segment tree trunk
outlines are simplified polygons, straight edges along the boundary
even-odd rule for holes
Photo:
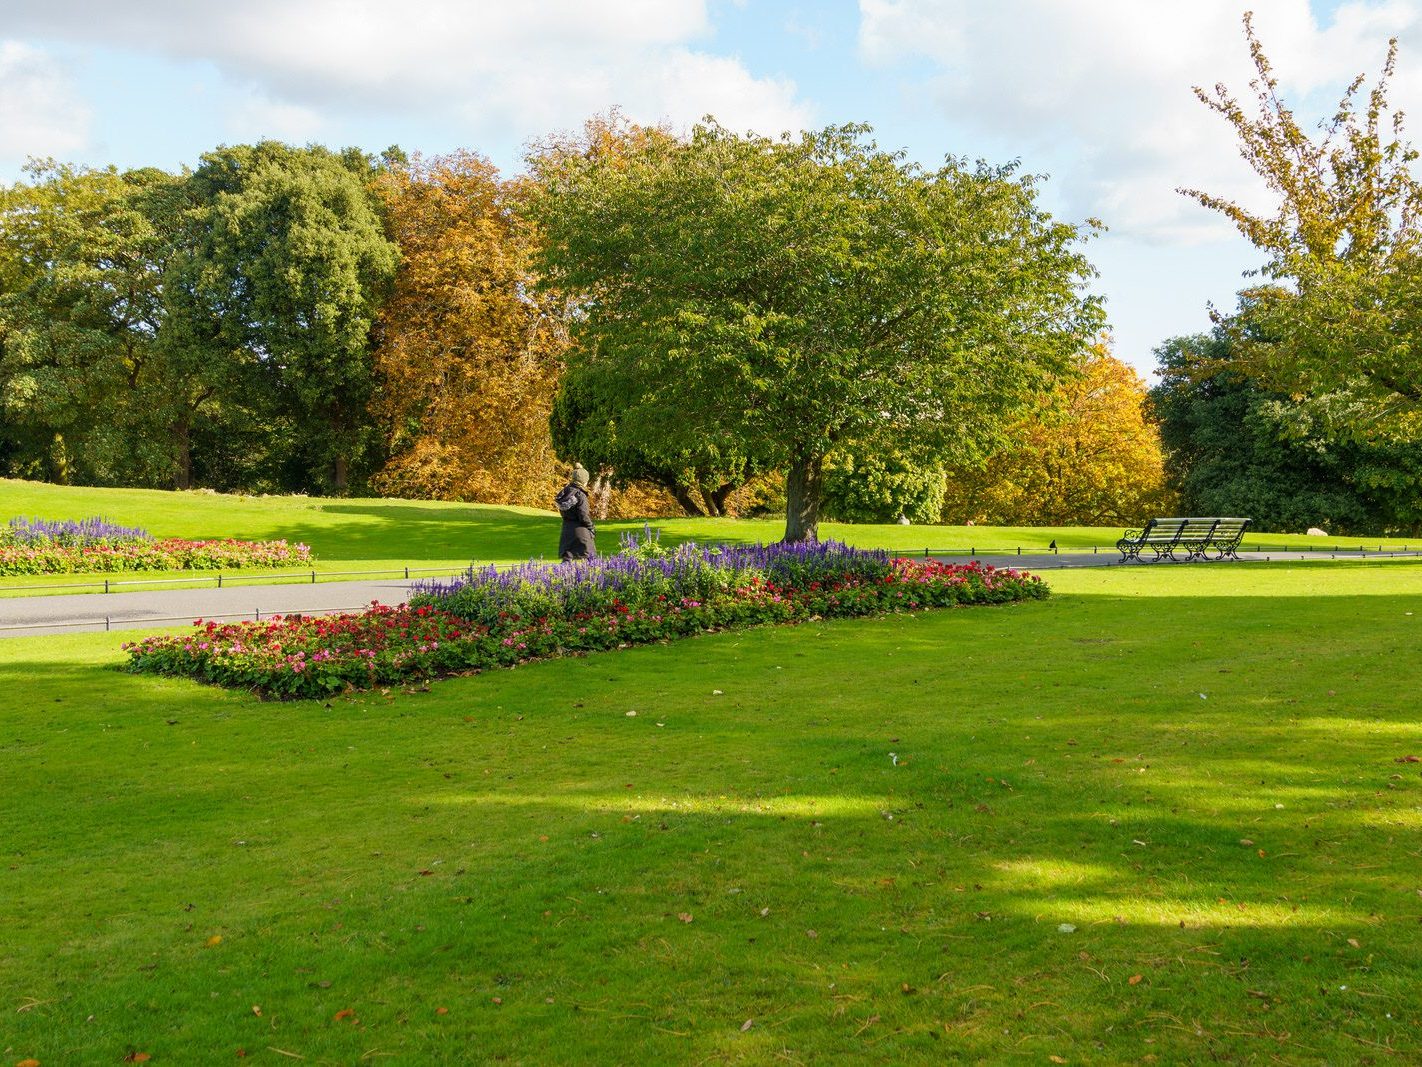
[[[348,487],[348,457],[343,454],[335,456],[333,471],[333,481],[334,489],[338,492],[345,492]]]
[[[609,511],[612,488],[610,479],[599,473],[589,486],[589,494],[593,502],[594,518],[598,521],[605,520]]]
[[[49,481],[54,484],[65,485],[70,484],[70,475],[67,446],[62,434],[54,433],[48,457]]]
[[[669,486],[670,492],[682,508],[686,515],[700,517],[705,514],[692,497],[688,488],[680,485]]]
[[[192,456],[190,426],[188,419],[184,419],[172,427],[174,454],[174,488],[178,490],[189,490],[192,486]]]
[[[701,492],[707,503],[708,511],[712,516],[721,517],[726,516],[726,501],[738,486],[737,482],[728,482],[714,489],[702,488]]]
[[[787,499],[786,532],[783,539],[785,543],[813,542],[818,540],[818,526],[823,484],[822,474],[823,456],[798,453],[793,456],[788,470],[786,483]]]

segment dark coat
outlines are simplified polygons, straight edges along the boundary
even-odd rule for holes
[[[588,495],[582,487],[570,483],[561,490],[554,501],[563,519],[559,546],[560,559],[564,561],[596,557],[595,530],[590,511]]]

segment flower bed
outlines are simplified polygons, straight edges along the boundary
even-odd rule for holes
[[[359,614],[319,617],[291,616],[258,623],[197,622],[195,631],[177,636],[156,636],[125,645],[131,670],[190,676],[205,682],[250,689],[274,697],[318,697],[348,689],[371,688],[550,657],[616,648],[725,628],[971,604],[1000,603],[1048,596],[1046,584],[1029,573],[974,563],[964,566],[907,560],[828,545],[709,550],[685,547],[665,560],[622,557],[568,564],[527,564],[509,571],[473,570],[451,584],[426,583],[410,604],[394,608],[377,605]]]
[[[0,576],[133,571],[239,569],[245,567],[299,567],[311,563],[310,547],[285,541],[193,540],[177,538],[157,539],[143,529],[118,526],[100,518],[56,521],[16,518],[0,531]]]

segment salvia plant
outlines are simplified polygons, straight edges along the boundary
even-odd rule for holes
[[[79,520],[49,520],[37,518],[14,517],[9,520],[8,527],[0,530],[0,544],[30,545],[47,543],[65,546],[82,546],[96,544],[118,544],[153,540],[152,534],[141,528],[123,526],[97,516]]]

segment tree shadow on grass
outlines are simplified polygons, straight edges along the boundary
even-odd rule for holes
[[[451,680],[410,701],[270,705],[173,681],[101,676],[102,668],[38,661],[0,664],[0,692],[25,692],[25,714],[4,719],[0,735],[31,770],[63,782],[46,796],[12,786],[6,813],[25,849],[46,850],[45,879],[86,886],[85,911],[105,917],[90,949],[78,915],[25,913],[87,965],[109,945],[106,923],[123,928],[130,958],[160,956],[163,988],[144,987],[135,967],[62,1008],[77,1034],[94,1001],[175,1004],[183,989],[262,988],[305,1040],[344,1041],[315,982],[336,981],[344,1004],[390,999],[383,975],[456,982],[466,1004],[497,1005],[504,1015],[462,1024],[485,1055],[521,1056],[514,1034],[542,1032],[610,1059],[753,1058],[759,1033],[802,1057],[902,1062],[1026,1055],[1112,1062],[1153,1050],[1164,1062],[1279,1057],[1355,1063],[1369,1041],[1404,1057],[1421,1054],[1410,993],[1422,979],[1422,928],[1416,921],[1417,765],[1402,763],[1422,672],[1405,616],[1414,596],[1290,597],[1108,597],[746,632]],[[195,870],[209,878],[203,905],[226,916],[224,956],[168,946]],[[328,1057],[348,1061],[379,1041],[400,1052],[404,1025],[375,1018]],[[25,855],[0,888],[40,892],[39,865]],[[39,709],[56,695],[87,700],[80,715]],[[300,946],[300,973],[280,959],[278,945]]]

